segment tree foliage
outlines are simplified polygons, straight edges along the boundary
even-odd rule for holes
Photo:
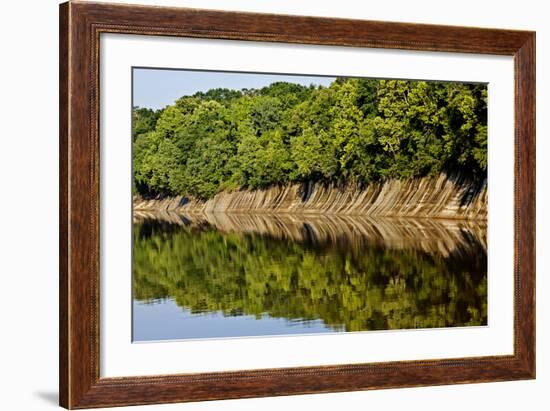
[[[219,88],[180,98],[175,104],[159,111],[135,107],[133,114],[134,164],[134,188],[142,195],[187,195],[206,199],[225,189],[255,189],[277,184],[310,181],[365,184],[382,179],[396,178],[400,179],[458,171],[476,180],[486,179],[487,159],[487,86],[479,84],[339,78],[327,87],[304,86],[280,81],[258,90],[253,89],[233,90]]]
[[[162,111],[160,110],[155,111],[151,109],[145,108],[134,107],[132,113],[132,122],[133,128],[132,133],[133,141],[135,141],[138,135],[154,130],[156,126],[157,121]]]

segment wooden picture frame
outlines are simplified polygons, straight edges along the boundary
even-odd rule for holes
[[[535,378],[535,32],[413,24],[198,10],[192,9],[69,2],[60,5],[60,353],[60,405],[69,409],[299,394],[527,379]],[[99,364],[100,341],[99,336],[99,209],[99,50],[101,33],[123,33],[127,34],[241,40],[447,52],[477,53],[513,56],[515,67],[515,208],[514,269],[514,355],[502,356],[273,369],[100,379]]]

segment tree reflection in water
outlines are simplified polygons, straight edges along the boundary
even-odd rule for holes
[[[149,215],[135,213],[133,231],[133,298],[140,303],[172,298],[180,307],[198,315],[211,312],[220,312],[227,316],[253,315],[260,322],[264,316],[287,319],[291,323],[321,320],[330,331],[361,331],[487,325],[487,273],[486,226],[482,223],[405,219],[372,219],[357,217],[230,214],[185,217],[177,214]]]

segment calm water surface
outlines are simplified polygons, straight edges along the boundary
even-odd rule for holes
[[[379,219],[375,220],[358,217],[228,214],[185,216],[174,214],[135,214],[133,230],[133,341],[254,336],[487,325],[487,262],[485,224],[447,221]]]

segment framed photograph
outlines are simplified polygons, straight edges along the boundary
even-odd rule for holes
[[[79,2],[60,5],[60,405],[69,409],[528,379],[535,379],[535,32]]]

